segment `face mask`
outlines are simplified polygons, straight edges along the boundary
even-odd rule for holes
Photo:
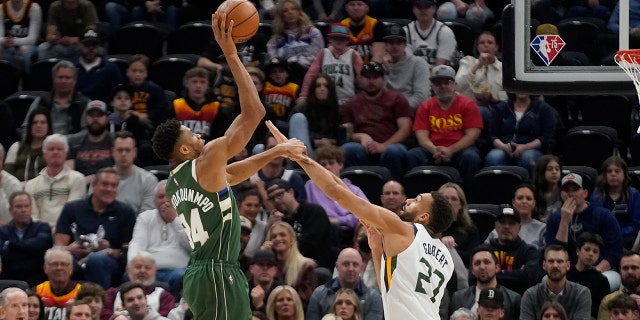
[[[448,102],[452,100],[454,96],[455,93],[452,91],[448,92],[440,93],[436,93],[436,96],[439,101],[444,102]]]

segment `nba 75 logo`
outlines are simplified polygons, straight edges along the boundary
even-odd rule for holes
[[[556,35],[538,35],[532,41],[530,45],[547,66],[557,57],[562,49],[565,45],[565,43],[560,36]]]

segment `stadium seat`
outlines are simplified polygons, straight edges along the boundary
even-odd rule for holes
[[[34,100],[43,95],[46,94],[46,91],[22,91],[18,92],[15,92],[3,100],[8,106],[11,111],[16,127],[19,128],[23,123],[29,109]]]
[[[105,59],[117,65],[121,73],[123,79],[127,79],[126,75],[126,71],[129,65],[132,55],[128,54],[117,54],[115,55],[109,55],[105,56]]]
[[[23,87],[23,90],[40,91],[50,91],[52,84],[52,67],[61,60],[53,58],[38,61],[32,64],[30,70],[29,75],[25,79]]]
[[[325,43],[327,43],[327,35],[329,30],[330,24],[330,23],[322,21],[316,21],[318,22],[314,22],[314,26],[320,31],[323,36]]]
[[[378,166],[352,166],[344,169],[341,173],[341,178],[348,178],[352,183],[360,188],[368,198],[370,202],[379,205],[381,204],[380,197],[384,183],[392,179],[391,173],[386,167]]]
[[[377,19],[381,22],[386,26],[395,25],[404,26],[408,25],[411,21],[412,20],[401,18],[380,18],[382,19]]]
[[[589,59],[590,64],[592,65],[600,62],[602,58],[599,53],[597,37],[600,32],[600,28],[596,24],[576,18],[577,19],[566,19],[560,22],[557,26],[560,37],[564,40],[565,44],[562,52],[567,52],[571,51],[584,53]]]
[[[457,44],[457,50],[462,51],[466,55],[473,56],[475,40],[475,34],[471,26],[465,23],[457,21],[447,21],[442,22],[451,29],[455,35],[456,40]]]
[[[176,95],[180,95],[184,87],[183,84],[183,79],[185,72],[196,66],[197,56],[193,55],[182,54],[178,55],[167,55],[152,63],[149,72],[149,79],[165,90],[173,91]]]
[[[636,129],[633,122],[632,114],[634,107],[634,103],[632,103],[628,97],[620,95],[600,95],[596,96],[588,96],[580,97],[578,108],[581,115],[581,125],[586,126],[607,126],[613,128],[617,131],[619,140],[618,144],[623,143],[626,147],[630,146],[632,133]],[[610,111],[615,109],[615,113]]]
[[[113,41],[110,48],[112,54],[145,54],[152,61],[154,61],[163,55],[163,47],[167,34],[165,30],[154,24],[148,22],[140,21],[130,23],[120,28],[117,36]]]
[[[158,181],[165,180],[167,179],[170,173],[171,169],[170,165],[155,165],[151,166],[147,166],[143,168],[157,177]]]
[[[0,60],[0,100],[12,94],[18,90],[20,81],[22,74],[21,70],[10,62],[5,60]]]
[[[448,166],[422,166],[411,169],[403,178],[403,185],[405,188],[405,193],[408,198],[415,198],[418,194],[437,190],[445,183],[450,182],[461,183],[460,174],[456,168]]]
[[[272,34],[272,32],[271,21],[260,21],[259,25],[258,32],[263,34],[267,36],[267,38],[271,38]]]
[[[165,98],[170,108],[171,107],[173,106],[173,101],[178,98],[178,96],[175,92],[168,90],[164,90],[165,96]]]
[[[185,23],[170,35],[167,44],[167,54],[194,54],[201,55],[206,50],[208,45],[213,39],[213,34],[211,28],[211,22],[203,20],[204,21],[196,21]]]
[[[490,233],[495,227],[495,220],[497,213],[499,209],[499,205],[495,204],[468,204],[468,208],[469,214],[475,226],[478,228],[480,241],[483,242],[487,238]]]
[[[511,203],[514,193],[516,187],[521,184],[529,181],[529,174],[526,168],[516,166],[489,166],[479,170],[473,178],[473,193],[470,200],[475,203],[503,204],[507,203]]]
[[[563,165],[575,165],[588,166],[594,168],[599,168],[604,160],[610,156],[617,153],[617,144],[618,136],[616,130],[610,127],[604,126],[578,126],[568,130],[563,140],[562,149],[562,153]]]
[[[583,187],[588,190],[590,195],[594,188],[598,174],[597,170],[591,167],[585,166],[562,166],[562,176],[566,175],[570,173],[575,173],[581,176],[583,180]]]

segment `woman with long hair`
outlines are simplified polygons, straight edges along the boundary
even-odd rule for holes
[[[246,181],[236,186],[235,189],[236,200],[239,212],[240,215],[248,219],[252,224],[252,229],[248,243],[244,251],[244,255],[252,258],[255,251],[260,248],[265,239],[266,228],[267,226],[266,221],[257,218],[263,211],[261,204],[262,200],[258,187],[253,183]]]
[[[281,221],[276,221],[269,227],[265,243],[262,245],[262,249],[274,251],[276,257],[278,270],[278,278],[282,280],[285,284],[294,288],[305,306],[318,284],[317,275],[315,271],[316,265],[315,261],[302,255],[298,249],[296,234],[293,228],[288,223]]]
[[[44,320],[45,316],[44,305],[40,296],[34,292],[29,291],[27,295],[28,297],[28,320]]]
[[[4,169],[21,181],[25,182],[39,175],[40,171],[46,166],[43,156],[43,150],[42,148],[44,139],[49,135],[53,133],[53,128],[50,116],[50,112],[44,108],[38,108],[29,114],[25,136],[23,140],[12,145],[7,152],[4,164]]]
[[[556,155],[544,155],[537,160],[533,178],[533,182],[536,192],[538,220],[545,222],[548,216],[560,209],[562,202],[560,195],[560,186],[562,174],[562,170],[560,160]]]
[[[455,248],[467,268],[470,261],[471,255],[471,251],[480,244],[479,233],[477,228],[472,221],[468,211],[468,203],[464,192],[458,184],[449,182],[441,186],[438,190],[449,202],[453,211],[453,221],[450,227],[442,233],[441,241],[449,248]]]
[[[268,320],[304,320],[304,309],[300,298],[296,290],[292,287],[288,285],[282,285],[275,288],[270,294],[267,301],[266,311]]]
[[[271,58],[278,57],[287,61],[290,69],[290,81],[298,84],[302,83],[304,75],[319,51],[324,48],[324,40],[320,31],[314,27],[312,22],[299,3],[294,0],[283,0],[278,6],[277,13],[272,22],[272,37],[267,43],[267,52]]]
[[[621,213],[626,212],[626,222],[618,219],[623,236],[624,248],[631,249],[640,229],[640,192],[631,185],[631,179],[628,174],[628,168],[626,162],[618,156],[611,156],[606,159],[601,166],[599,175],[596,181],[596,186],[589,199],[589,203],[595,207],[604,207],[615,213],[619,212]]]
[[[336,292],[331,308],[332,313],[338,317],[343,320],[363,320],[362,309],[359,298],[355,291],[349,288],[341,288]]]
[[[548,301],[543,304],[541,308],[541,320],[568,320],[568,317],[564,308],[559,302],[551,300],[553,301]]]

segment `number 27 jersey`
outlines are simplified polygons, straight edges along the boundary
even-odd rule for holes
[[[381,291],[385,315],[385,319],[420,320],[439,320],[439,308],[446,286],[454,271],[454,265],[448,249],[439,239],[432,237],[422,224],[414,224],[415,239],[408,248],[397,255],[392,257],[383,257],[380,274],[381,280]]]

